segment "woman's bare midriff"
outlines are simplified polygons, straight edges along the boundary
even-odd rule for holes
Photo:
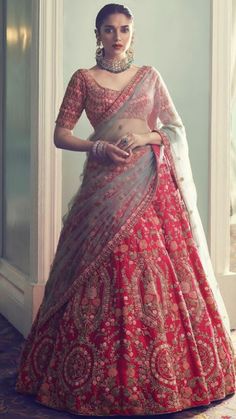
[[[139,119],[131,118],[127,119],[123,118],[124,119],[119,119],[107,130],[104,138],[102,137],[100,138],[101,140],[110,142],[114,143],[124,136],[129,133],[142,134],[149,133],[150,129],[147,124],[146,121]]]

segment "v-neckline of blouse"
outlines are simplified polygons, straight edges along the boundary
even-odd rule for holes
[[[106,87],[105,87],[100,84],[95,79],[91,74],[89,69],[85,69],[82,71],[86,72],[86,73],[90,79],[95,85],[101,89],[113,92],[117,94],[119,94],[123,92],[131,85],[135,82],[140,73],[145,67],[146,66],[142,66],[140,67],[139,67],[136,73],[126,85],[125,87],[120,90],[113,89]]]

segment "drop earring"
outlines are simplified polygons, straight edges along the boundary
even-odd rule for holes
[[[133,36],[131,42],[130,46],[126,52],[127,58],[129,62],[133,62],[134,58],[134,39]]]
[[[96,55],[96,59],[101,59],[102,56],[103,58],[103,49],[102,45],[101,40],[100,41],[98,37],[97,39],[97,44]]]

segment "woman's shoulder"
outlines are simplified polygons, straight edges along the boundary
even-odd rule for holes
[[[67,85],[67,91],[69,92],[73,92],[73,95],[76,91],[78,94],[82,94],[84,97],[87,93],[87,87],[86,80],[83,74],[83,69],[79,68],[80,69],[75,70],[70,77],[69,81]]]
[[[87,86],[88,83],[91,78],[90,76],[93,76],[96,71],[96,68],[94,67],[90,68],[79,68],[72,74],[71,79],[75,81],[75,83],[84,84],[82,85]]]
[[[72,73],[71,78],[72,79],[82,79],[84,76],[84,72],[88,71],[87,69],[83,68],[79,68],[77,69]]]
[[[151,77],[154,82],[157,81],[157,82],[161,80],[162,78],[160,73],[158,69],[157,71],[157,68],[151,65],[145,65],[143,66],[142,66]]]
[[[152,80],[155,81],[156,87],[162,86],[166,86],[165,77],[163,78],[161,71],[160,71],[153,66],[149,66],[151,74],[152,74]]]
[[[73,72],[70,78],[69,82],[69,86],[73,88],[81,89],[86,90],[86,80],[85,73],[87,70],[83,68],[79,68]]]
[[[150,66],[146,66],[150,69],[149,70],[152,74],[158,76],[156,77],[161,77],[161,75],[159,71],[158,69],[157,71],[157,68],[153,66],[149,65]]]
[[[143,65],[139,66],[135,65],[133,67],[137,70],[141,70],[152,73],[155,74],[153,73],[159,74],[159,73],[154,66],[148,65]]]
[[[147,66],[143,66],[146,70],[150,78],[155,85],[156,86],[158,86],[162,80],[162,78],[161,74],[157,68],[151,65],[145,65]]]

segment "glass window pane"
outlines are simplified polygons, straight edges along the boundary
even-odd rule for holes
[[[5,89],[4,112],[3,155],[3,253],[2,257],[25,273],[29,273],[30,219],[30,143],[31,101],[31,24],[32,2],[29,0],[6,0],[5,5],[6,45],[5,46]]]

